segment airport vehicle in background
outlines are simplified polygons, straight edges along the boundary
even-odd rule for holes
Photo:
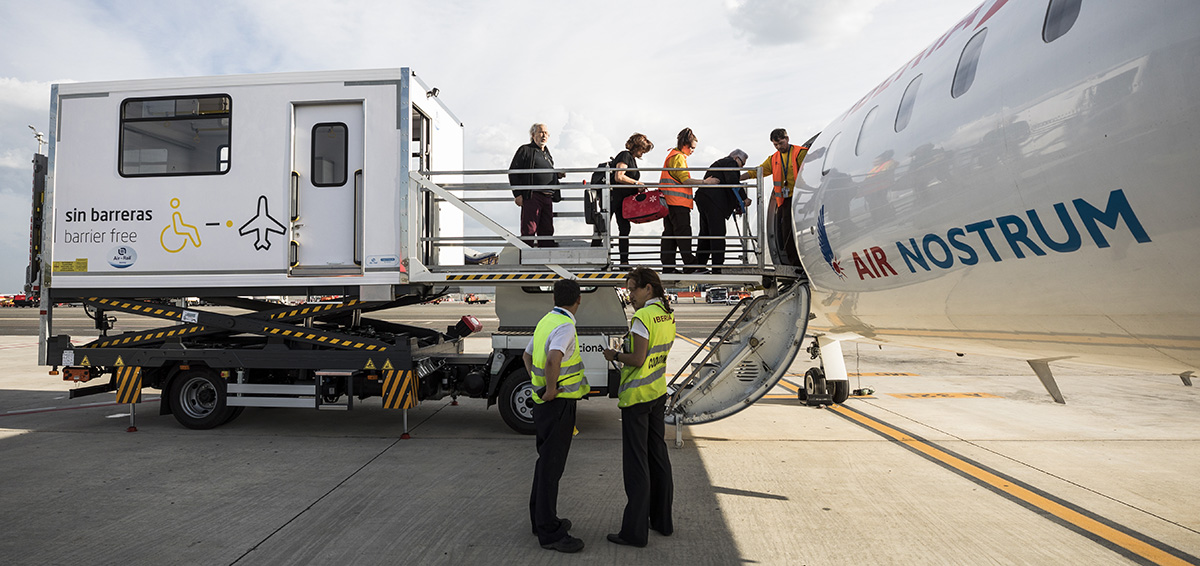
[[[710,287],[705,292],[705,301],[710,304],[717,303],[724,304],[728,296],[728,290],[726,287]]]
[[[35,307],[39,305],[39,298],[35,296],[23,294],[16,294],[11,296],[11,306],[20,307]]]
[[[751,293],[743,291],[737,291],[739,292],[728,293],[724,302],[730,305],[735,305],[739,303],[744,299],[752,297]]]
[[[464,301],[468,304],[486,304],[490,302],[490,299],[473,293],[469,293],[464,297]]]

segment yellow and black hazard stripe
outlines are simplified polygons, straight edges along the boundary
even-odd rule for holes
[[[334,304],[302,305],[289,310],[287,309],[276,312],[270,315],[270,319],[275,320],[281,320],[293,318],[301,318],[318,315],[317,314],[327,315],[338,310],[361,308],[362,302],[357,300],[351,300],[344,303]]]
[[[418,384],[415,372],[411,370],[391,370],[384,372],[384,400],[383,404],[385,409],[409,409],[415,407],[418,402],[416,389]]]
[[[117,403],[125,404],[136,403],[140,402],[142,385],[141,374],[141,367],[137,366],[125,366],[116,368],[116,399]]]
[[[606,272],[604,273],[586,273],[578,274],[577,277],[584,280],[623,280],[629,274],[625,273],[612,273]]]
[[[526,281],[551,280],[560,277],[554,273],[508,273],[506,274],[472,274],[450,275],[446,276],[448,281]]]
[[[186,325],[162,329],[158,329],[96,340],[79,348],[102,348],[134,345],[145,342],[150,342],[188,335],[194,335],[213,331],[201,325]]]
[[[359,349],[371,351],[383,351],[389,349],[385,343],[369,340],[349,338],[340,335],[304,328],[295,328],[263,326],[261,331],[262,335],[284,337],[294,340],[304,341],[315,344],[334,346],[349,349]]]
[[[110,299],[94,297],[85,298],[86,301],[103,305],[112,310],[120,310],[122,311],[161,318],[178,319],[182,317],[182,309],[127,300],[117,299]]]

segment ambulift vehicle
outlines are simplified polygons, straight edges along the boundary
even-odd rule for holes
[[[385,409],[408,409],[419,401],[461,396],[487,398],[515,431],[532,432],[530,382],[520,357],[538,320],[552,305],[549,286],[556,278],[576,278],[587,292],[578,329],[591,394],[615,396],[618,371],[604,361],[600,351],[626,332],[627,314],[614,289],[625,281],[609,252],[616,237],[608,232],[608,187],[565,182],[563,216],[584,217],[594,234],[559,234],[556,248],[534,248],[481,211],[478,203],[508,201],[507,171],[463,171],[463,126],[431,88],[406,69],[302,73],[61,84],[51,86],[49,155],[36,158],[28,289],[41,297],[39,363],[62,371],[63,379],[82,383],[108,376],[108,383],[72,388],[71,397],[114,391],[121,403],[136,403],[144,386],[163,391],[159,409],[189,428],[208,429],[233,420],[246,407],[353,408],[355,401],[380,396]],[[741,216],[746,228],[727,240],[732,260],[719,275],[663,275],[669,283],[762,285],[766,293],[730,313],[673,381],[672,420],[681,424],[704,422],[737,412],[776,384],[800,348],[808,313],[808,295],[800,268],[771,261],[782,256],[767,228],[775,210],[753,211],[758,236],[750,236],[750,214]],[[483,329],[472,316],[445,330],[380,320],[371,313],[424,303],[453,292],[461,285],[495,285],[500,326],[491,336],[491,353],[465,353],[464,338]],[[78,346],[53,327],[57,303],[83,303],[100,336]],[[498,264],[464,265],[463,247],[499,249]],[[156,318],[161,327],[117,333],[117,315]],[[659,237],[632,236],[636,255],[652,268]],[[332,301],[288,306],[258,298],[283,296],[334,297]],[[584,202],[584,190],[600,191],[599,208],[570,211]],[[771,203],[759,174],[755,203]],[[187,296],[214,307],[179,306]],[[468,224],[491,236],[464,236]]]

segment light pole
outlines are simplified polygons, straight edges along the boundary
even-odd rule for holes
[[[45,138],[43,133],[38,131],[33,125],[28,125],[29,129],[34,132],[35,138],[38,143],[38,149],[37,153],[40,154],[42,153],[42,146],[46,143]]]

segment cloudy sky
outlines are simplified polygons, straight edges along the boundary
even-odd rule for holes
[[[505,168],[533,122],[546,122],[552,131],[550,146],[560,167],[588,167],[616,153],[633,131],[646,133],[657,145],[642,163],[659,167],[680,128],[692,127],[702,141],[691,165],[704,166],[735,148],[743,148],[757,164],[771,153],[769,130],[785,126],[795,141],[806,140],[973,9],[982,0],[608,0],[601,2],[534,0],[397,0],[377,1],[309,0],[108,1],[6,0],[0,4],[0,293],[20,292],[27,260],[32,155],[38,147],[28,125],[46,131],[51,83],[294,71],[411,67],[464,122],[466,165],[469,169]]]

